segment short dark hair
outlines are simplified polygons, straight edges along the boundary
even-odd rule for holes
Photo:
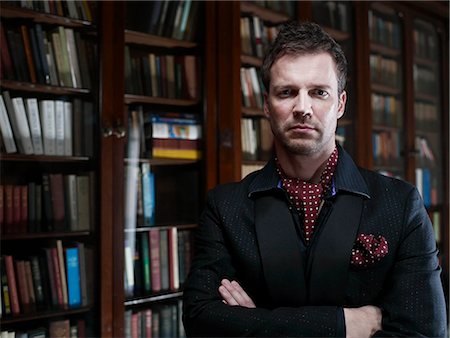
[[[275,40],[269,48],[265,56],[261,70],[262,80],[266,90],[269,91],[270,85],[270,70],[273,64],[280,58],[285,55],[299,55],[316,54],[324,52],[329,53],[335,62],[336,66],[338,81],[338,92],[340,95],[345,88],[347,73],[347,60],[341,48],[331,36],[327,33],[317,24],[309,22],[305,22],[301,23],[296,21],[290,21],[282,25]]]

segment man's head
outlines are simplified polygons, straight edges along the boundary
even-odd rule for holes
[[[271,77],[270,76],[270,70],[275,61],[285,55],[303,55],[327,53],[331,56],[335,63],[338,83],[338,92],[340,95],[345,88],[347,72],[347,62],[344,54],[340,46],[318,25],[314,23],[300,23],[292,21],[282,25],[276,39],[269,49],[264,59],[261,71],[262,73],[262,80],[267,91],[269,90]]]

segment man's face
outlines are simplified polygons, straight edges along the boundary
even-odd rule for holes
[[[317,155],[332,151],[335,146],[335,133],[337,121],[343,114],[345,109],[346,95],[345,91],[338,95],[338,86],[335,62],[327,52],[313,55],[284,55],[274,63],[270,71],[271,75],[269,92],[265,95],[264,112],[270,122],[275,138],[275,145],[278,157],[282,151],[287,155]]]

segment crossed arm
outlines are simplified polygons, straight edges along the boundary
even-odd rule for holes
[[[382,317],[381,310],[375,306],[368,305],[358,308],[344,308],[344,313],[346,329],[346,337],[350,338],[354,337],[361,338],[371,337],[376,331],[381,330],[381,323]],[[254,302],[236,281],[230,281],[227,279],[223,279],[218,289],[224,303],[230,306],[241,306],[247,308],[256,308]]]

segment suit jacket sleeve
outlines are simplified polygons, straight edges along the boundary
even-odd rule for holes
[[[220,281],[224,278],[234,279],[236,271],[233,261],[232,254],[226,244],[227,238],[221,228],[221,219],[214,200],[214,191],[209,194],[206,208],[201,218],[196,237],[196,249],[194,261],[184,289],[184,303],[183,319],[187,336],[272,336],[303,336],[307,337],[316,336],[345,336],[344,321],[342,308],[332,306],[284,307],[272,309],[263,308],[258,306],[258,301],[253,298],[258,308],[252,309],[245,308],[238,306],[229,306],[223,303],[218,291]]]
[[[440,276],[441,271],[437,257],[437,251],[436,244],[431,223],[417,189],[413,188],[410,193],[404,212],[404,225],[402,237],[402,241],[396,254],[396,262],[389,277],[385,284],[385,293],[382,297],[380,305],[383,311],[382,331],[377,332],[375,336],[383,337],[392,336],[437,337],[446,337],[445,303]]]

